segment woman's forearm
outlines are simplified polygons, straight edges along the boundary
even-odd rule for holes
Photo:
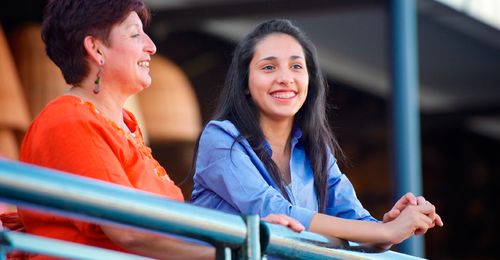
[[[213,248],[189,243],[173,238],[119,228],[106,226],[101,226],[101,228],[106,235],[115,243],[127,250],[133,253],[157,259],[215,259],[215,249]]]
[[[341,218],[318,213],[314,215],[314,216],[309,227],[309,231],[339,238],[360,243],[365,243],[373,245],[391,245],[390,236],[388,233],[388,229],[381,223],[366,221],[346,219]]]
[[[434,219],[427,215],[434,211],[434,206],[430,204],[416,205],[418,206],[411,205],[407,206],[395,219],[385,223],[380,223],[367,221],[344,219],[319,213],[314,216],[309,227],[310,231],[356,242],[367,244],[385,249],[389,248],[393,244],[398,244],[414,234],[417,231],[425,233],[430,228],[434,226]]]

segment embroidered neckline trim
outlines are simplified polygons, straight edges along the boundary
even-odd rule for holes
[[[173,183],[166,171],[152,155],[152,152],[150,148],[146,146],[142,137],[137,126],[135,130],[136,131],[132,132],[126,131],[115,122],[104,115],[98,109],[92,102],[83,100],[82,98],[74,96],[79,99],[80,103],[88,108],[92,112],[101,116],[104,120],[108,122],[115,131],[120,135],[124,137],[136,147],[140,152],[142,154],[151,161],[154,167],[154,172],[156,176],[163,180]]]

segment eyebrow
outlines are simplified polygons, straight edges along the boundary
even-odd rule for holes
[[[137,27],[138,28],[142,28],[142,26],[138,23],[130,23],[132,24],[128,24],[127,27],[128,28]]]
[[[263,58],[258,61],[269,60],[267,61],[275,60],[278,58],[274,56],[270,56]],[[301,59],[305,59],[301,56],[297,55],[294,55],[290,56],[290,59],[292,60]]]

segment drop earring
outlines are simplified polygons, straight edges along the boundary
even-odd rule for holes
[[[97,73],[97,76],[94,82],[95,84],[95,88],[94,86],[93,92],[94,94],[98,94],[100,91],[100,83],[101,77],[102,65],[104,64],[103,60],[100,60],[100,64],[99,69]]]

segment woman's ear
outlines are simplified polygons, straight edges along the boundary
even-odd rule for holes
[[[96,62],[96,64],[102,64],[103,58],[102,53],[100,50],[101,42],[92,36],[87,35],[84,39],[83,44],[88,56],[91,60]]]

